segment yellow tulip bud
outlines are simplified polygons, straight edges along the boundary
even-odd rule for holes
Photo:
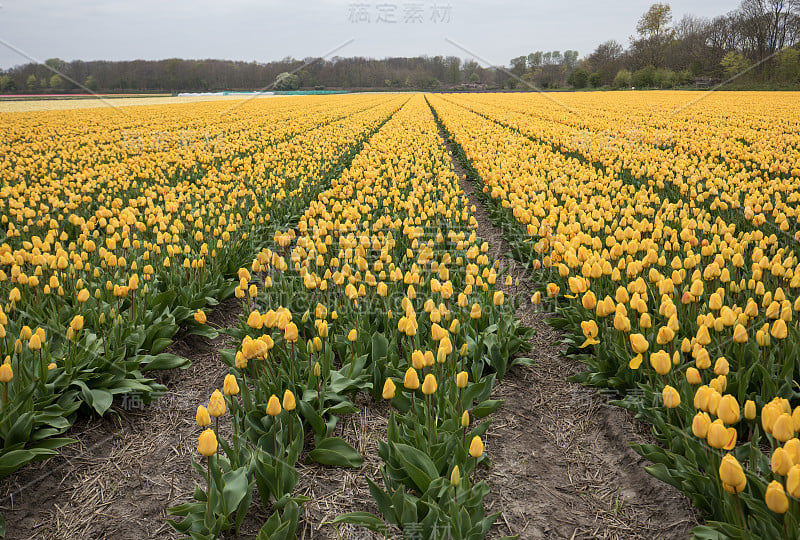
[[[729,362],[723,357],[719,357],[715,363],[714,370],[715,375],[727,375],[729,372]]]
[[[790,495],[796,498],[800,498],[800,464],[794,464],[790,469],[787,475],[786,482],[786,489]]]
[[[281,405],[279,400],[276,395],[272,394],[269,399],[266,409],[266,413],[270,416],[275,417],[281,413]]]
[[[504,304],[504,295],[503,291],[496,291],[493,296],[493,302],[495,306],[500,306]]]
[[[414,390],[418,389],[420,385],[418,375],[415,369],[412,367],[406,371],[404,378],[404,387],[410,390]]]
[[[777,417],[772,427],[772,436],[782,442],[785,442],[794,437],[794,426],[792,418],[789,414],[783,413]]]
[[[292,321],[286,324],[284,331],[284,338],[287,342],[292,343],[296,342],[298,339],[298,328]]]
[[[208,457],[216,453],[218,445],[216,435],[212,429],[207,429],[198,437],[198,452],[204,456]]]
[[[383,399],[389,400],[394,398],[395,396],[396,387],[394,383],[391,378],[387,378],[384,385],[383,389],[382,394]]]
[[[662,397],[665,407],[670,408],[677,408],[680,404],[680,396],[677,390],[673,387],[667,384],[662,391]]]
[[[470,317],[473,319],[480,319],[482,314],[481,312],[481,308],[480,304],[476,303],[475,302],[472,306],[470,313]]]
[[[450,482],[451,486],[457,487],[460,483],[460,478],[459,469],[458,465],[455,465],[452,472],[451,473],[450,478]]]
[[[199,405],[197,409],[196,418],[196,422],[200,427],[204,427],[210,425],[211,421],[209,413],[205,406]]]
[[[780,482],[773,480],[768,486],[765,493],[765,502],[770,510],[776,513],[783,514],[789,509],[789,502],[782,485]]]
[[[710,418],[708,414],[704,412],[698,412],[693,419],[692,427],[692,431],[695,436],[699,438],[704,439],[707,437],[709,428],[711,424]]]
[[[719,476],[723,483],[733,489],[733,493],[740,493],[746,486],[746,478],[741,466],[736,458],[729,453],[727,453],[723,458],[719,470]]]
[[[731,449],[735,446],[736,436],[736,430],[733,428],[726,428],[721,419],[716,419],[709,427],[707,437],[708,444],[714,448],[721,449]]]
[[[468,453],[471,457],[476,458],[480,458],[483,454],[484,446],[480,436],[474,436],[470,444]]]
[[[746,400],[744,408],[744,415],[747,420],[753,420],[756,416],[756,410],[755,403],[751,400]]]
[[[234,375],[230,374],[225,376],[223,386],[223,394],[230,396],[237,395],[240,390],[236,379]]]
[[[672,364],[670,355],[666,351],[660,350],[650,355],[650,363],[657,373],[661,375],[666,375],[671,370]],[[633,334],[634,336],[639,334]]]
[[[689,384],[693,385],[697,385],[702,383],[702,379],[700,374],[698,370],[693,367],[689,367],[686,371],[686,379]]]
[[[774,473],[782,476],[786,476],[793,465],[793,462],[789,452],[782,447],[776,448],[771,457],[771,468]]]
[[[436,392],[437,388],[437,383],[436,379],[434,375],[430,373],[426,375],[422,385],[422,393],[426,395],[430,395]]]
[[[226,411],[226,405],[223,396],[217,388],[212,394],[209,400],[209,403],[207,407],[209,414],[214,417],[219,417],[223,415]]]
[[[740,418],[740,407],[734,395],[726,394],[720,400],[717,410],[717,415],[724,423],[729,425],[737,423]]]
[[[466,371],[462,371],[457,374],[456,379],[456,383],[457,387],[462,389],[466,387],[467,386],[468,378],[468,374]]]
[[[0,367],[0,382],[5,383],[9,383],[13,378],[13,370],[10,364],[4,362]]]
[[[288,389],[284,392],[282,404],[284,410],[291,411],[296,408],[296,402],[294,394]]]
[[[630,334],[630,342],[633,349],[635,353],[642,354],[647,351],[649,347],[649,343],[643,335],[638,333]]]

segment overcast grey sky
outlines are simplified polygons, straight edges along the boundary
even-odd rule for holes
[[[383,58],[388,56],[453,55],[468,59],[471,55],[445,41],[446,37],[493,64],[508,64],[510,58],[538,50],[578,50],[582,58],[603,41],[613,38],[627,46],[638,19],[654,1],[642,0],[606,2],[591,0],[509,0],[496,2],[468,0],[315,0],[276,1],[272,0],[218,0],[212,3],[200,0],[0,0],[0,39],[40,60],[56,56],[66,60],[195,58],[211,58],[266,62],[290,56],[300,58],[323,55],[350,39],[354,41],[336,53],[340,56],[364,56]],[[715,16],[736,8],[739,0],[674,0],[670,2],[676,20],[686,13],[702,16]],[[0,44],[0,69],[29,62],[26,58]]]

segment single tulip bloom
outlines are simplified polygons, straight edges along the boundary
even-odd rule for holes
[[[264,319],[260,313],[257,310],[250,313],[247,320],[247,324],[250,328],[257,329],[262,329],[264,325]]]
[[[391,378],[387,378],[384,384],[382,394],[383,399],[389,400],[395,398],[396,387],[394,383]]]
[[[237,395],[240,390],[236,379],[234,375],[229,374],[224,378],[223,389],[223,394],[230,396]]]
[[[744,415],[747,420],[753,420],[756,416],[756,408],[755,403],[751,400],[746,400],[744,407]]]
[[[670,408],[677,408],[680,404],[680,396],[677,390],[673,387],[667,384],[662,391],[662,397],[665,407]]]
[[[82,330],[84,323],[84,317],[80,315],[76,315],[72,320],[70,324],[70,328],[75,332]]]
[[[479,303],[474,303],[471,308],[470,315],[471,319],[480,319],[482,315],[481,311],[481,307]]]
[[[468,453],[471,457],[476,458],[480,458],[483,454],[484,446],[480,436],[474,436],[470,444]]]
[[[455,465],[452,472],[451,473],[450,478],[450,482],[451,486],[457,487],[460,483],[460,476],[459,469],[458,465]]]
[[[675,333],[672,329],[667,326],[659,328],[657,336],[657,344],[662,345],[669,343],[674,339]]]
[[[426,395],[430,395],[436,392],[437,388],[437,383],[436,379],[434,375],[430,373],[426,375],[422,385],[422,393]]]
[[[270,416],[275,417],[281,413],[281,405],[280,401],[277,396],[273,394],[270,397],[266,409],[266,413]]]
[[[765,495],[765,502],[770,510],[776,513],[783,514],[789,509],[789,502],[784,489],[780,482],[773,480],[767,487]]]
[[[28,348],[32,351],[36,351],[41,349],[42,345],[42,341],[38,334],[33,334],[30,339],[28,343]]]
[[[762,408],[761,415],[761,421],[764,431],[769,434],[772,434],[773,427],[777,419],[783,412],[778,404],[773,401],[767,404]]]
[[[358,334],[356,329],[351,329],[348,334],[348,339],[350,342],[354,342],[357,340]]]
[[[728,361],[723,357],[719,357],[715,363],[714,370],[715,375],[727,375],[729,372],[729,365]]]
[[[734,395],[726,394],[720,400],[717,410],[717,415],[724,423],[729,425],[737,423],[740,419],[740,407]]]
[[[702,383],[702,379],[700,374],[698,370],[694,367],[689,367],[686,371],[686,379],[689,384],[694,385],[698,385]]]
[[[708,414],[704,412],[698,412],[693,419],[692,427],[692,431],[695,436],[702,439],[707,438],[708,430],[711,424],[710,418]]]
[[[468,382],[468,374],[466,371],[462,371],[457,374],[456,379],[456,383],[457,387],[462,389],[466,387]]]
[[[736,458],[728,452],[723,458],[718,472],[723,483],[734,489],[733,493],[740,493],[746,486],[746,478],[741,466]]]
[[[209,400],[209,403],[207,407],[209,414],[214,417],[219,417],[223,415],[226,411],[226,405],[223,396],[217,388],[212,394]]]
[[[404,378],[404,388],[411,390],[415,390],[419,388],[420,384],[418,375],[415,369],[412,367],[406,371]]]
[[[198,439],[198,452],[204,456],[208,457],[216,453],[218,445],[216,435],[212,429],[205,429]]]
[[[772,436],[782,442],[785,442],[794,437],[794,424],[791,416],[786,413],[781,413],[775,421],[772,427]]]
[[[201,324],[205,324],[207,322],[207,318],[205,312],[201,310],[197,310],[194,315],[194,319],[197,323]]]
[[[629,368],[633,370],[637,370],[640,366],[643,360],[643,358],[642,354],[637,354],[636,356],[629,361]]]
[[[504,303],[504,295],[503,291],[496,291],[493,296],[493,302],[495,306],[502,306]]]
[[[642,354],[647,351],[649,347],[649,343],[643,335],[639,333],[635,333],[630,335],[630,342],[633,349],[635,353]]]
[[[777,319],[773,324],[770,330],[770,335],[777,339],[785,339],[788,334],[788,330],[785,321],[782,319]]]
[[[742,324],[738,324],[734,327],[733,334],[733,341],[736,343],[745,343],[749,340],[748,335],[746,328]]]
[[[291,411],[296,408],[296,402],[294,394],[290,390],[286,389],[284,393],[282,405],[284,410]]]
[[[293,343],[298,340],[298,329],[294,322],[290,322],[285,326],[284,333],[284,339],[288,342]]]
[[[650,355],[650,363],[657,373],[661,375],[666,375],[671,370],[672,362],[670,355],[666,351],[660,350]]]
[[[13,380],[13,370],[11,365],[7,363],[3,363],[0,367],[0,382],[7,383]]]
[[[800,464],[794,464],[790,469],[787,475],[786,482],[786,489],[790,495],[796,498],[800,498]]]
[[[414,350],[411,357],[413,369],[422,370],[425,365],[425,360],[422,351],[418,350]]]
[[[771,468],[774,473],[781,476],[786,476],[793,465],[794,464],[788,451],[782,447],[776,448],[771,457]]]
[[[205,427],[211,424],[211,419],[208,411],[206,407],[202,405],[198,405],[196,416],[196,422],[199,427]]]
[[[730,450],[735,446],[736,438],[736,432],[735,428],[726,428],[721,419],[716,419],[709,427],[707,437],[708,444],[714,448]]]

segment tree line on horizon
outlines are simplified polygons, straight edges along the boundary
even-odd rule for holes
[[[266,63],[208,59],[202,60],[179,59],[116,61],[64,61],[58,58],[49,59],[43,64],[31,63],[0,71],[0,93],[53,93],[89,90],[103,92],[164,92],[274,89],[278,90],[309,89],[523,89],[527,86],[542,88],[629,87],[667,88],[721,82],[745,72],[736,82],[740,87],[798,87],[800,80],[800,0],[743,0],[737,10],[709,19],[687,14],[675,23],[670,4],[657,3],[641,16],[627,48],[613,39],[602,43],[592,53],[581,59],[577,50],[538,51],[512,59],[508,68],[484,68],[474,61],[451,56],[376,59],[357,57],[322,60],[288,58]]]

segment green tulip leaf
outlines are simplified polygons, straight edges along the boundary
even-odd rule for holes
[[[334,437],[330,437],[320,441],[317,445],[315,449],[309,452],[308,456],[311,461],[325,465],[348,467],[360,467],[363,463],[363,459],[354,448],[341,438]]]

